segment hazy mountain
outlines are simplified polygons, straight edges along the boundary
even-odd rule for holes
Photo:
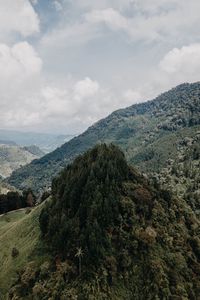
[[[45,154],[37,147],[36,146],[24,147],[2,144],[0,144],[0,175],[3,177],[7,177],[15,170],[26,164],[27,164]]]
[[[30,146],[35,145],[39,147],[40,149],[46,153],[52,151],[63,144],[69,140],[74,136],[72,135],[63,135],[49,134],[43,133],[25,132],[15,131],[0,129],[0,140],[3,140],[6,144],[10,141],[14,142],[15,143],[20,146]]]
[[[127,108],[116,111],[104,119],[95,124],[82,134],[74,138],[59,148],[26,166],[21,168],[13,173],[9,179],[9,183],[17,187],[21,188],[30,186],[36,190],[50,184],[52,178],[65,166],[70,162],[79,154],[98,143],[104,142],[108,143],[113,142],[122,148],[128,161],[137,166],[145,173],[160,172],[169,166],[169,160],[172,160],[173,164],[179,159],[180,149],[180,145],[184,143],[184,139],[187,138],[196,141],[200,130],[200,82],[192,84],[183,84],[163,94],[151,101],[131,106]]]
[[[7,145],[14,146],[18,145],[14,142],[9,140],[0,140],[0,142],[1,146],[2,144]]]
[[[199,276],[200,272],[200,253],[199,222],[185,200],[174,197],[167,192],[151,184],[131,166],[128,166],[123,153],[114,145],[107,146],[103,144],[94,148],[78,158],[61,173],[52,183],[52,199],[47,200],[43,207],[38,207],[26,217],[20,212],[21,220],[17,222],[16,214],[10,214],[10,225],[6,224],[6,218],[0,219],[4,225],[0,233],[0,240],[2,247],[0,254],[1,271],[0,278],[0,287],[4,294],[9,291],[9,299],[94,299],[127,300],[138,299],[142,300],[161,299],[198,299],[200,292]],[[10,289],[12,281],[16,282]],[[17,270],[18,276],[14,277]]]

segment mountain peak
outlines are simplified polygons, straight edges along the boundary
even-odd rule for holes
[[[10,294],[12,300],[23,295],[31,298],[37,295],[37,299],[49,298],[56,294],[57,299],[109,299],[113,300],[150,299],[196,299],[199,294],[199,254],[198,221],[186,202],[170,195],[171,194],[151,185],[131,167],[127,163],[123,154],[116,146],[103,144],[97,146],[75,159],[73,163],[67,166],[57,178],[53,180],[52,189],[53,198],[45,203],[39,218],[42,235],[37,255],[43,255],[46,248],[50,257],[43,265],[29,264],[20,275],[16,285]],[[26,285],[27,280],[32,284]]]

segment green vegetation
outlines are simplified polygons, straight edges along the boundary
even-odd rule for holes
[[[0,194],[0,214],[4,214],[10,211],[15,210],[22,208],[29,207],[33,207],[35,204],[36,200],[35,196],[31,190],[30,189],[28,190],[22,192],[24,193],[21,194],[16,191],[10,191],[6,194]]]
[[[37,207],[30,212],[22,210],[0,216],[0,262],[3,266],[0,276],[0,289],[4,295],[9,291],[9,300],[22,299],[78,299],[145,300],[164,299],[197,300],[200,294],[200,188],[200,83],[181,85],[151,101],[117,111],[92,126],[85,132],[49,154],[14,172],[7,182],[21,189],[30,187],[39,192],[50,186],[52,177],[52,199]],[[49,191],[43,194],[41,201],[45,200],[49,195]],[[143,172],[142,176],[133,166],[137,167]],[[114,144],[123,149],[123,153]]]
[[[39,239],[40,233],[39,227],[39,223],[38,219],[42,206],[38,206],[32,210],[29,214],[26,213],[26,209],[23,209],[16,211],[8,213],[0,217],[0,263],[1,267],[0,278],[0,299],[6,299],[5,294],[10,290],[10,286],[16,281],[17,277],[17,272],[21,270],[28,262],[32,261],[34,255],[34,261],[42,261],[43,257],[41,254],[39,258],[37,258],[36,250],[40,243]],[[14,248],[18,251],[18,256],[13,257],[12,253]]]
[[[155,100],[139,104],[123,109],[117,111],[92,126],[84,133],[73,139],[51,153],[14,172],[7,182],[19,188],[23,188],[30,187],[38,190],[50,186],[51,180],[62,168],[73,161],[76,156],[84,152],[95,145],[104,142],[109,143],[111,142],[119,146],[124,152],[129,163],[139,167],[140,170],[148,174],[152,172],[159,173],[168,166],[167,159],[177,160],[179,155],[179,142],[188,136],[194,138],[197,132],[200,131],[200,83],[183,84],[159,96]]]
[[[140,300],[161,299],[197,299],[200,294],[200,230],[199,222],[192,210],[185,200],[174,197],[168,192],[152,185],[134,169],[127,165],[124,155],[116,146],[103,144],[96,147],[75,159],[75,161],[61,172],[60,176],[53,180],[52,187],[53,199],[45,204],[39,218],[43,244],[41,247],[46,246],[51,257],[38,265],[37,261],[45,250],[41,248],[36,260],[25,266],[24,271],[19,274],[16,284],[10,290],[9,299],[100,299],[126,300],[136,299]],[[11,252],[14,247],[20,250],[16,257],[11,259],[18,259],[22,248],[12,243]]]

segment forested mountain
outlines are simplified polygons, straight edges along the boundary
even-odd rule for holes
[[[9,176],[13,171],[19,168],[24,165],[29,163],[35,159],[37,159],[44,155],[44,154],[37,146],[23,147],[11,144],[1,144],[0,142],[0,175],[5,178]]]
[[[60,176],[53,180],[52,187],[52,199],[47,200],[43,207],[42,212],[37,208],[38,213],[26,220],[23,227],[25,232],[19,236],[24,241],[31,226],[30,220],[34,221],[33,239],[34,251],[27,250],[29,255],[23,271],[19,272],[16,282],[9,290],[9,299],[80,299],[85,300],[92,299],[129,300],[136,299],[140,300],[161,299],[186,299],[197,300],[200,294],[200,242],[199,221],[186,201],[170,195],[170,193],[154,186],[131,166],[128,165],[122,152],[116,146],[103,144],[95,147],[76,159],[61,172]],[[18,248],[19,252],[14,258],[16,262],[21,263],[22,257]],[[38,235],[38,217],[42,235]],[[3,262],[3,272],[7,272]],[[7,235],[13,234],[11,229]],[[10,255],[7,250],[5,257]]]
[[[26,166],[21,168],[13,173],[9,179],[9,183],[19,188],[30,187],[39,190],[49,185],[52,178],[65,166],[70,162],[79,154],[98,143],[104,142],[108,143],[112,142],[118,145],[124,152],[128,162],[137,166],[145,173],[160,173],[169,167],[169,163],[177,164],[180,158],[180,145],[184,144],[185,139],[191,139],[195,144],[199,136],[200,126],[200,82],[192,84],[183,84],[161,95],[153,100],[116,111],[104,119],[99,121],[82,134],[66,143],[61,147]],[[188,149],[194,146],[192,142]],[[198,165],[198,158],[194,165]]]

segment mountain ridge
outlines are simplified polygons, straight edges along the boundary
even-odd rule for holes
[[[26,166],[14,172],[9,179],[9,183],[20,188],[28,186],[38,186],[38,190],[48,186],[53,176],[67,164],[71,162],[76,156],[82,153],[96,144],[104,142],[108,143],[112,142],[117,144],[124,152],[129,162],[138,166],[145,172],[151,171],[149,165],[155,169],[154,171],[159,171],[164,165],[163,161],[169,158],[172,151],[172,156],[177,156],[177,150],[167,147],[165,153],[160,145],[155,151],[155,146],[156,142],[159,144],[165,143],[166,138],[175,139],[175,134],[180,140],[180,136],[191,135],[200,129],[200,120],[199,116],[200,106],[200,81],[192,84],[186,83],[180,85],[164,93],[152,100],[115,111],[105,118],[97,122],[91,126],[84,132],[50,153]],[[159,161],[156,155],[161,157]],[[149,157],[141,157],[145,155]],[[154,153],[151,153],[152,148]],[[146,155],[144,152],[145,147]]]

